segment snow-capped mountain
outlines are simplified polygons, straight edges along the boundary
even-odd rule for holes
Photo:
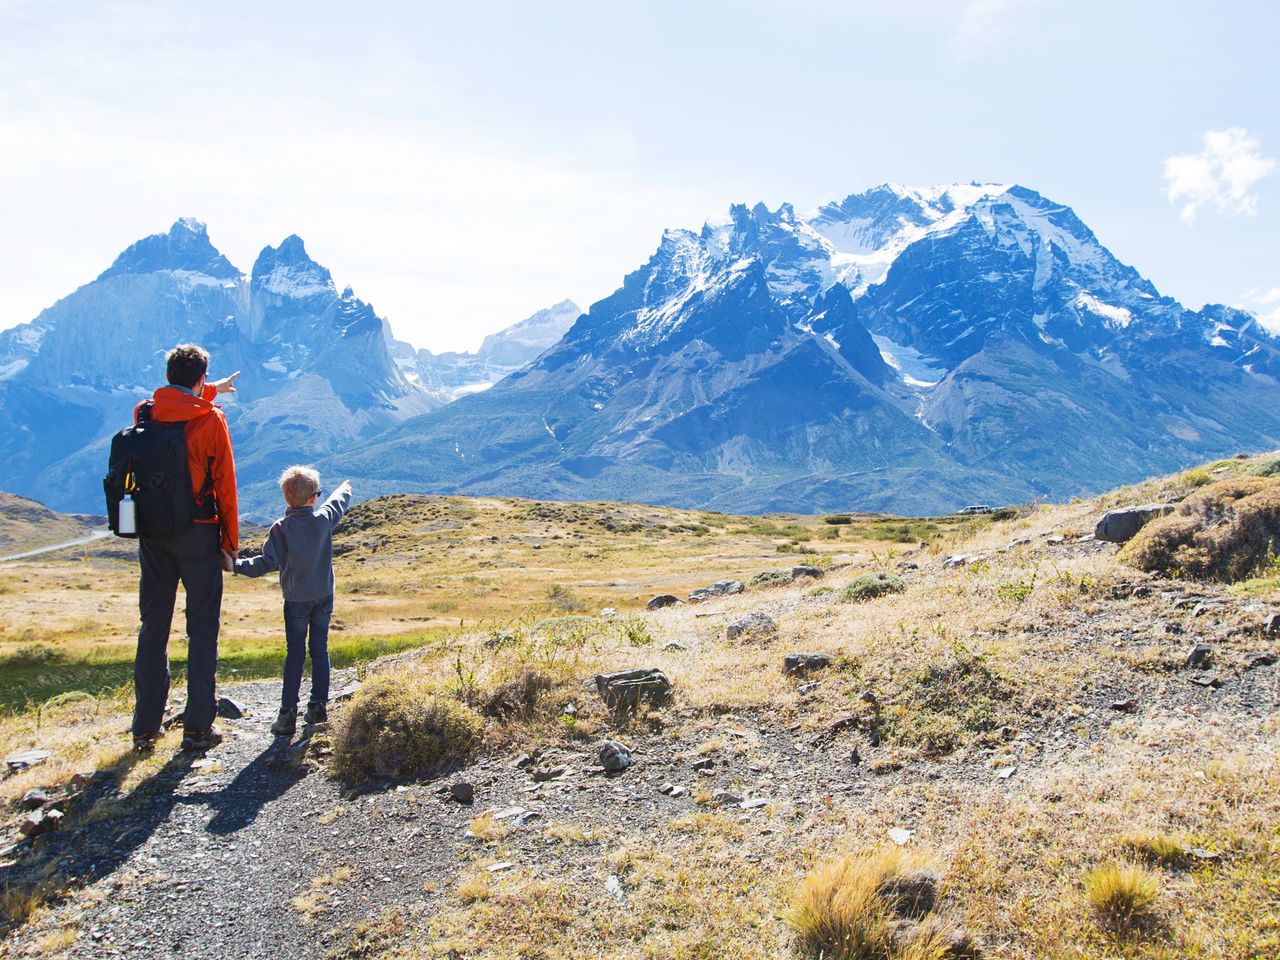
[[[348,289],[338,293],[327,270],[310,258],[298,236],[264,249],[247,278],[210,244],[204,224],[183,218],[167,233],[148,237],[129,247],[99,277],[41,313],[33,322],[0,333],[0,488],[35,497],[59,509],[99,512],[106,439],[129,420],[134,403],[164,381],[164,352],[178,342],[195,341],[211,350],[214,378],[240,369],[240,400],[223,402],[233,431],[240,473],[248,480],[267,478],[288,462],[311,459],[433,406],[436,401],[401,374],[386,350],[381,319]]]
[[[1021,186],[968,184],[927,189],[882,186],[800,215],[792,207],[736,206],[700,231],[668,230],[652,258],[576,322],[556,346],[488,391],[403,423],[344,455],[341,462],[390,488],[569,497],[612,497],[747,510],[867,507],[919,512],[950,508],[967,501],[1017,501],[1108,487],[1203,458],[1280,445],[1280,344],[1244,312],[1214,305],[1194,313],[1166,297],[1108,251],[1070,209]]]
[[[466,394],[483,390],[531,362],[560,339],[582,312],[572,300],[564,300],[494,334],[486,336],[477,352],[449,352],[434,354],[428,349],[415,350],[410,344],[394,339],[387,324],[384,329],[392,357],[407,379],[424,387],[428,392],[446,402]]]

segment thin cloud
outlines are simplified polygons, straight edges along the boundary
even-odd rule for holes
[[[1040,0],[969,0],[962,9],[954,30],[948,40],[948,45],[957,59],[972,59],[1009,37],[1014,32],[1020,11],[1033,5]]]
[[[1276,160],[1263,155],[1259,140],[1239,126],[1222,130],[1210,130],[1203,135],[1203,148],[1199,153],[1175,155],[1165,159],[1163,165],[1165,191],[1171,203],[1181,205],[1180,216],[1189,226],[1202,209],[1212,209],[1223,214],[1237,216],[1253,216],[1257,211],[1257,197],[1252,191],[1254,186],[1276,168]]]
[[[1254,313],[1259,323],[1273,335],[1280,336],[1280,286],[1275,286],[1268,289],[1254,289],[1242,295],[1237,307]]]

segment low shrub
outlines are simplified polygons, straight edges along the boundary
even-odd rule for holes
[[[501,684],[484,696],[480,711],[484,716],[499,719],[528,718],[532,717],[541,697],[555,687],[554,681],[544,673],[531,669],[525,669],[520,671],[514,679]]]
[[[1157,901],[1159,891],[1156,880],[1143,866],[1108,863],[1094,868],[1085,875],[1084,883],[1087,896],[1094,908],[1108,920],[1114,923],[1124,924],[1147,914]]]
[[[860,575],[849,582],[840,593],[840,601],[845,602],[864,602],[887,594],[904,592],[907,584],[901,577],[881,572]]]
[[[1237,477],[1213,483],[1188,496],[1173,513],[1149,522],[1122,550],[1119,559],[1143,570],[1176,577],[1234,582],[1252,577],[1265,569],[1271,558],[1280,552],[1280,477]]]
[[[586,609],[586,602],[578,597],[568,588],[559,584],[554,584],[547,588],[547,599],[552,608],[569,613],[576,613]]]
[[[831,525],[850,525],[853,521],[852,516],[847,514],[838,514],[836,515],[829,515],[823,518],[824,523]]]
[[[779,569],[760,572],[751,578],[749,585],[755,587],[761,587],[782,586],[791,584],[793,580],[792,572],[787,569]]]
[[[437,689],[422,670],[412,668],[374,677],[364,684],[337,722],[333,742],[333,766],[336,774],[351,785],[377,778],[427,778],[463,761],[479,743],[484,723],[474,710],[450,695]]]

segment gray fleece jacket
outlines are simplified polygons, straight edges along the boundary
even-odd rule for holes
[[[260,556],[235,560],[235,574],[256,577],[280,570],[280,585],[284,600],[301,602],[318,600],[333,594],[335,586],[332,563],[332,532],[350,505],[352,491],[349,481],[344,481],[323,504],[316,506],[288,507],[285,516],[273,523]]]

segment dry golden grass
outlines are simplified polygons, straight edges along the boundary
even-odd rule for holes
[[[469,832],[473,838],[488,843],[495,843],[509,835],[512,829],[509,824],[496,820],[492,813],[487,812],[472,819],[469,825]]]
[[[309,889],[291,899],[291,904],[304,924],[312,924],[324,913],[332,908],[333,889],[350,880],[354,873],[350,866],[338,866],[327,873],[319,875],[311,881]]]
[[[1155,878],[1142,866],[1135,864],[1108,863],[1092,868],[1084,877],[1085,892],[1092,906],[1113,923],[1128,923],[1147,914],[1156,904],[1159,894],[1159,887]]]

